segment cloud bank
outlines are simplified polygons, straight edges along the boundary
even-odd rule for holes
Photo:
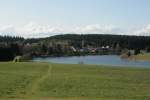
[[[17,26],[9,25],[0,25],[0,35],[4,35],[17,36],[21,36],[27,38],[31,38],[46,37],[59,34],[71,33],[80,34],[109,34],[126,35],[131,35],[146,36],[150,36],[150,25],[147,25],[140,29],[139,29],[132,31],[127,31],[123,29],[116,26],[110,25],[101,25],[97,24],[81,26],[73,27],[72,28],[68,27],[58,26],[42,25],[35,23],[32,22],[25,25],[16,27]]]

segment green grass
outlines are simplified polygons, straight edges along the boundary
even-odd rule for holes
[[[6,63],[0,63],[0,100],[150,100],[150,69],[138,68],[125,68],[109,67],[89,65],[74,65],[58,64],[36,63],[14,63],[8,62]]]
[[[144,53],[146,54],[141,54],[134,56],[134,59],[139,60],[146,60],[150,61],[150,53]]]
[[[33,82],[37,79],[47,70],[48,66],[47,64],[42,64],[26,63],[0,63],[0,97],[21,97],[27,95],[29,91],[32,86]]]

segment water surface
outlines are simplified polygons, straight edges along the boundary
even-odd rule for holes
[[[48,62],[57,63],[72,64],[80,64],[78,63],[82,64],[80,63],[84,64],[97,65],[108,65],[115,66],[126,67],[124,66],[133,67],[149,67],[150,69],[150,61],[134,61],[122,59],[121,60],[120,56],[114,55],[99,55],[97,56],[82,56],[66,57],[44,57],[46,58],[41,57],[33,58],[33,61],[38,62]]]

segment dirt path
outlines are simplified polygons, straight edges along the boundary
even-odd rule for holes
[[[36,79],[33,83],[31,87],[30,93],[28,94],[33,95],[34,95],[38,88],[40,84],[41,83],[47,78],[51,76],[52,68],[52,64],[49,64],[48,67],[47,71],[41,76],[39,77],[41,78]]]

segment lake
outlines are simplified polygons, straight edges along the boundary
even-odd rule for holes
[[[83,64],[98,65],[105,65],[118,66],[122,67],[126,66],[131,67],[149,67],[150,69],[150,61],[134,61],[123,59],[120,58],[120,56],[114,55],[95,55],[97,56],[93,55],[95,56],[81,56],[65,57],[43,57],[45,58],[41,57],[33,58],[33,60],[31,61],[38,62],[48,62],[57,63],[72,64]]]

